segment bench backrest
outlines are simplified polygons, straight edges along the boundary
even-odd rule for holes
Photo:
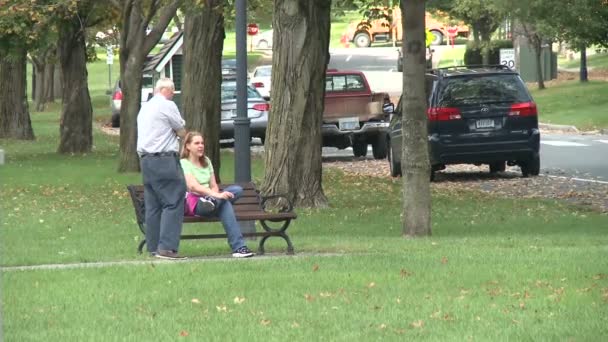
[[[263,213],[264,211],[261,205],[261,198],[258,191],[252,182],[238,183],[243,189],[243,194],[233,205],[233,207],[237,216],[247,216],[258,213]],[[138,225],[144,224],[145,219],[144,190],[144,185],[128,185],[127,187],[134,207]],[[219,186],[221,190],[229,185],[221,184]],[[217,219],[211,218],[203,220],[207,221],[217,221]],[[196,218],[197,221],[204,219]],[[189,219],[186,216],[186,221]]]

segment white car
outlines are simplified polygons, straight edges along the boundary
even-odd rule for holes
[[[250,85],[258,91],[263,98],[267,100],[270,98],[271,82],[271,65],[262,65],[264,66],[259,66],[255,68],[251,76],[250,81]]]
[[[252,45],[257,49],[270,49],[272,48],[273,40],[273,30],[269,30],[262,33],[253,36],[252,41]]]

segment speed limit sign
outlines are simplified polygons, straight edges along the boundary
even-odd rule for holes
[[[499,54],[500,64],[508,67],[512,69],[515,69],[515,50],[513,49],[500,49]]]

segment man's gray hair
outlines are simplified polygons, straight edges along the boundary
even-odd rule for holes
[[[169,78],[160,78],[156,83],[155,88],[155,92],[160,92],[161,89],[166,88],[170,89],[175,90],[174,82]]]

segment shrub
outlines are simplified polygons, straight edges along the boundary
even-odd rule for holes
[[[464,56],[464,63],[467,65],[482,65],[482,44],[476,44],[474,41],[470,41],[467,45],[466,50]],[[499,64],[499,56],[501,48],[513,48],[513,42],[510,40],[494,40],[490,42],[490,57],[489,64]]]

